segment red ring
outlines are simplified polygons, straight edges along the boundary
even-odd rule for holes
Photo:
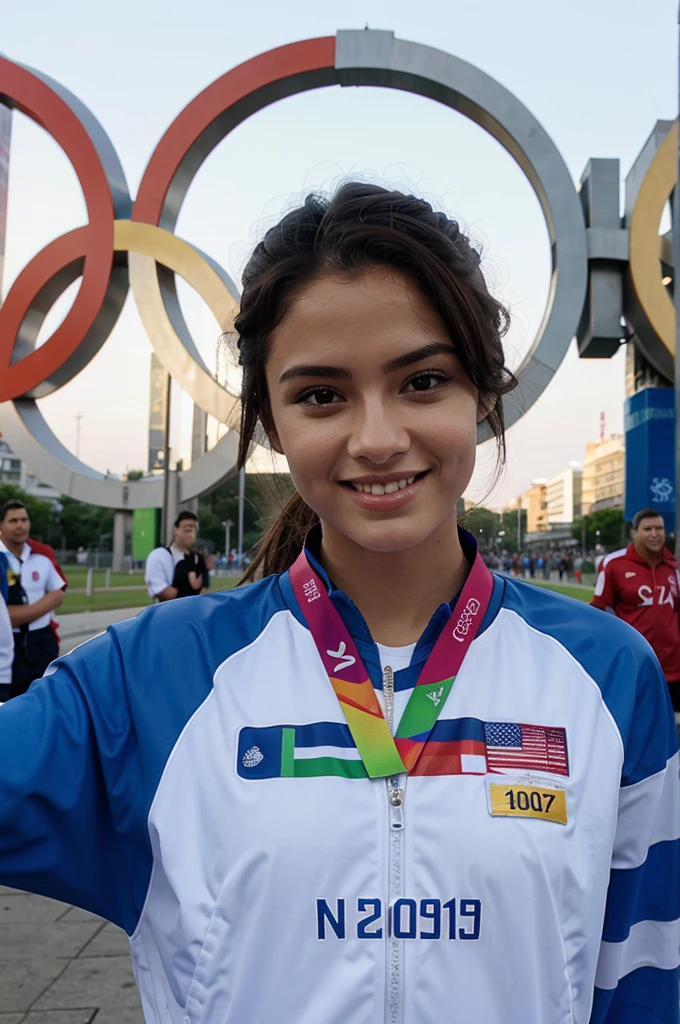
[[[57,371],[73,354],[92,327],[104,304],[113,263],[113,232],[114,210],[109,183],[95,146],[85,127],[66,101],[36,75],[4,58],[0,58],[0,95],[5,103],[21,111],[46,130],[65,152],[77,175],[85,198],[89,221],[87,225],[52,242],[30,262],[14,283],[0,309],[0,402],[24,396]],[[84,258],[82,281],[77,297],[63,322],[42,346],[12,365],[11,359],[18,332],[42,287],[72,261],[74,235],[81,243],[75,257]]]
[[[258,90],[281,80],[335,66],[335,35],[296,42],[261,54],[234,68],[213,82],[194,98],[180,113],[161,139],[151,157],[144,173],[134,205],[131,219],[158,226],[161,220],[168,192],[187,154],[213,122],[228,109]]]

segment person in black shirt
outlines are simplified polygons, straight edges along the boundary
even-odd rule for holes
[[[204,558],[195,548],[198,525],[198,518],[192,511],[182,511],[178,516],[174,525],[172,543],[166,547],[162,546],[153,550],[147,559],[145,577],[150,596],[161,602],[187,596],[196,596],[207,591],[209,584],[209,574]]]

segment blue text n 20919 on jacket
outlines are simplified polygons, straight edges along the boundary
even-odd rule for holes
[[[334,938],[383,939],[385,927],[388,937],[397,939],[450,940],[478,940],[481,934],[482,904],[480,899],[451,898],[445,902],[437,898],[416,900],[411,898],[399,898],[384,910],[381,898],[358,898],[354,909],[354,901],[340,898],[332,902],[319,897],[316,901],[317,939]]]

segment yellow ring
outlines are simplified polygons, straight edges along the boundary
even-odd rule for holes
[[[643,180],[636,199],[630,221],[630,248],[629,265],[632,283],[645,316],[659,338],[671,354],[675,357],[675,312],[673,303],[662,281],[659,262],[663,244],[659,237],[658,230],[665,205],[677,181],[678,125],[677,120],[655,155]]]
[[[222,423],[234,423],[240,403],[212,377],[192,343],[190,348],[180,339],[168,314],[160,290],[156,268],[157,263],[183,278],[204,299],[224,333],[233,330],[233,321],[238,305],[221,276],[202,254],[185,241],[165,230],[149,224],[117,219],[114,223],[114,250],[129,252],[130,282],[139,313],[152,346],[168,372],[203,410]]]

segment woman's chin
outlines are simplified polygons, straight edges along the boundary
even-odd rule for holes
[[[423,524],[403,522],[384,522],[357,527],[356,523],[348,524],[343,529],[343,524],[332,524],[332,530],[357,547],[362,548],[368,552],[390,554],[405,552],[421,546],[436,529],[432,524],[429,529]]]

